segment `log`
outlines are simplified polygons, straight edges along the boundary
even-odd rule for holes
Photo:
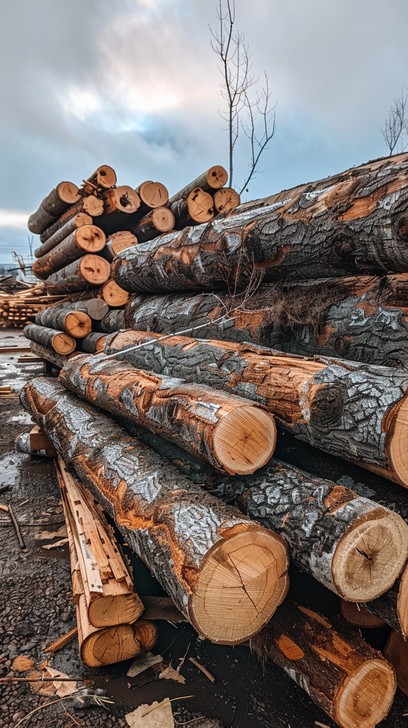
[[[36,258],[39,258],[50,251],[50,250],[61,242],[73,232],[82,226],[92,224],[92,217],[85,213],[79,213],[74,215],[68,220],[55,229],[54,233],[46,236],[45,233],[41,236],[45,241],[39,247],[35,249],[34,254]]]
[[[56,368],[61,369],[64,364],[67,360],[68,356],[57,354],[52,348],[48,346],[43,346],[35,342],[31,342],[30,347],[31,351],[42,359],[54,365]]]
[[[173,442],[222,471],[240,475],[252,473],[267,463],[273,453],[276,442],[276,431],[273,418],[262,409],[243,398],[225,394],[197,384],[186,384],[183,380],[159,376],[114,360],[106,360],[104,353],[93,356],[79,356],[66,363],[59,376],[59,381],[74,393],[100,408],[131,420]],[[389,585],[396,579],[397,572]]]
[[[369,646],[355,630],[337,632],[327,618],[307,608],[287,600],[264,630],[251,639],[251,648],[263,662],[268,658],[284,670],[310,697],[322,709],[342,728],[373,728],[386,717],[391,707],[396,689],[396,681],[393,669],[380,653]]]
[[[382,619],[372,614],[362,605],[346,601],[342,599],[340,604],[341,610],[341,616],[350,624],[361,629],[373,629],[382,628],[387,625]]]
[[[85,290],[91,286],[99,286],[107,281],[110,275],[110,263],[100,256],[91,254],[86,254],[84,256],[49,276],[46,282],[47,290],[51,293],[72,293]]]
[[[239,206],[240,202],[240,196],[234,189],[226,187],[222,187],[224,188],[215,191],[213,196],[214,202],[214,207],[217,213],[225,213],[229,212]]]
[[[138,242],[144,242],[174,229],[175,225],[175,217],[171,209],[162,206],[152,210],[143,217],[140,220],[132,230],[137,238]]]
[[[283,540],[191,483],[165,461],[135,438],[127,437],[121,428],[109,418],[68,392],[57,382],[49,378],[38,378],[26,384],[21,394],[22,404],[49,436],[57,450],[82,482],[103,504],[129,545],[145,562],[181,611],[201,635],[215,642],[233,644],[244,641],[254,634],[269,620],[287,593],[287,549]]]
[[[114,186],[117,182],[117,178],[115,170],[111,167],[107,165],[100,165],[85,181],[85,186],[88,184],[97,189],[100,188],[104,190],[108,189]]]
[[[23,433],[18,436],[16,440],[16,447],[17,451],[27,454],[37,456],[52,457],[56,457],[57,454],[55,449],[47,437],[43,434],[38,426],[34,426],[30,432]]]
[[[169,199],[168,190],[163,183],[151,181],[146,181],[140,184],[136,189],[141,201],[141,211],[145,213],[152,209],[158,208],[167,204]]]
[[[369,365],[343,360],[329,360],[314,361],[288,355],[255,345],[218,341],[207,341],[177,336],[161,339],[158,334],[128,330],[108,336],[105,348],[107,354],[117,353],[120,359],[163,375],[180,377],[188,381],[197,381],[259,402],[274,414],[280,427],[302,440],[332,454],[346,459],[398,483],[408,488],[408,465],[406,455],[408,444],[408,372],[404,370]],[[121,350],[144,343],[142,348],[118,354]]]
[[[384,656],[393,667],[396,674],[398,688],[408,697],[408,644],[398,632],[391,632],[384,649]]]
[[[124,319],[124,309],[111,309],[106,315],[95,327],[99,331],[105,333],[112,333],[121,329],[125,328]]]
[[[406,567],[401,576],[395,583],[391,589],[375,600],[365,603],[366,609],[372,614],[376,615],[404,637],[404,640],[408,635],[408,567]]]
[[[94,353],[102,351],[105,343],[106,337],[103,333],[93,332],[87,336],[83,339],[77,342],[78,350],[88,353]]]
[[[119,284],[131,292],[169,292],[173,290],[212,290],[229,286],[234,290],[239,284],[243,289],[259,274],[266,280],[295,280],[361,274],[408,271],[407,221],[408,189],[407,175],[408,155],[402,154],[372,162],[327,179],[295,188],[264,199],[241,205],[227,216],[207,224],[172,233],[121,253],[114,264],[114,276]]]
[[[82,198],[59,217],[58,223],[63,223],[72,218],[73,215],[80,213],[85,213],[93,218],[102,216],[104,210],[103,201],[93,194],[82,196]]]
[[[83,299],[76,301],[63,301],[54,305],[54,308],[61,309],[65,309],[85,312],[94,321],[99,321],[103,319],[109,311],[109,307],[106,302],[99,298],[91,298],[87,299]]]
[[[64,331],[72,337],[76,339],[81,339],[91,333],[92,329],[92,322],[88,314],[80,310],[73,310],[61,309],[54,307],[50,307],[38,312],[35,317],[35,323],[41,326],[62,331]]]
[[[122,307],[126,304],[129,297],[129,293],[118,285],[111,277],[96,293],[97,296],[102,298],[110,307]]]
[[[144,610],[143,604],[134,589],[134,584],[118,548],[114,533],[104,516],[102,508],[94,499],[67,470],[63,462],[59,459],[56,471],[60,488],[69,541],[74,603],[78,604],[81,595],[84,595],[84,605],[87,611],[87,616],[91,625],[98,628],[123,624],[131,624],[139,618]]]
[[[58,354],[66,356],[74,351],[76,347],[76,343],[75,339],[66,333],[60,331],[35,324],[29,324],[23,328],[23,333],[26,338],[43,347],[51,349]]]
[[[119,231],[112,234],[107,242],[103,252],[104,257],[111,262],[113,259],[120,251],[137,244],[138,240],[136,236],[129,231]]]
[[[31,214],[28,220],[28,227],[31,233],[39,234],[43,232],[58,219],[60,215],[80,199],[77,186],[70,182],[61,182],[44,198],[35,212]]]
[[[214,210],[213,199],[210,194],[205,192],[200,188],[194,188],[186,198],[179,199],[171,203],[171,210],[175,217],[175,222],[176,228],[180,230],[189,225],[197,225],[201,223],[206,223],[212,220],[214,216]]]
[[[172,203],[179,199],[183,198],[185,199],[194,189],[198,187],[202,189],[206,192],[211,192],[215,190],[218,190],[226,184],[228,177],[227,171],[221,165],[216,165],[211,167],[205,172],[181,189],[170,198],[169,202]]]
[[[103,196],[104,206],[104,213],[98,220],[98,225],[107,233],[113,233],[119,230],[126,229],[127,224],[126,219],[134,215],[140,207],[140,198],[136,191],[129,186],[120,186],[106,191]]]
[[[53,273],[65,267],[87,253],[98,253],[105,247],[106,237],[103,231],[98,227],[94,225],[84,225],[73,232],[47,253],[35,261],[32,267],[32,272],[39,278],[46,279]]]

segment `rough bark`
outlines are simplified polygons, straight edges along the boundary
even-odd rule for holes
[[[32,272],[40,279],[46,279],[53,273],[65,267],[87,253],[98,253],[104,248],[106,240],[104,232],[98,227],[94,225],[85,225],[76,230],[54,247],[47,253],[35,261],[32,267]]]
[[[213,199],[210,194],[205,192],[200,188],[196,188],[191,191],[187,197],[178,199],[172,202],[170,206],[175,218],[175,227],[179,230],[191,225],[198,225],[201,223],[207,223],[214,218],[214,208]]]
[[[244,641],[257,632],[270,618],[285,596],[287,588],[287,555],[284,541],[192,484],[155,453],[134,438],[125,436],[123,430],[110,419],[89,405],[82,402],[49,377],[29,381],[21,393],[22,404],[50,438],[59,453],[83,483],[100,500],[130,546],[145,562],[180,610],[202,635],[213,641],[229,644]],[[240,546],[242,562],[234,561],[234,553]],[[220,609],[220,604],[229,602],[229,609]],[[206,611],[202,611],[204,597]],[[257,574],[252,570],[255,563]]]
[[[159,341],[159,334],[128,330],[108,337],[105,349],[106,353],[115,353],[134,345],[145,344],[142,348],[119,354],[119,358],[133,364],[167,376],[179,376],[188,381],[197,381],[259,402],[275,415],[279,425],[296,437],[328,452],[356,463],[408,487],[407,447],[408,373],[404,370],[368,365],[342,360],[328,360],[314,361],[285,354],[253,345],[219,341],[206,341],[176,336]]]
[[[58,354],[62,354],[66,356],[74,351],[76,347],[76,342],[74,338],[63,332],[35,324],[29,324],[23,328],[23,333],[26,338],[43,347],[51,349]]]
[[[175,225],[175,217],[171,209],[164,207],[156,207],[139,220],[133,229],[133,233],[137,236],[137,242],[144,242],[152,239],[164,233],[166,233],[174,229]]]
[[[121,329],[125,328],[124,317],[124,309],[112,309],[107,313],[103,319],[99,321],[95,328],[99,331],[105,333],[112,333]]]
[[[238,283],[244,288],[256,273],[262,273],[266,280],[294,280],[358,274],[408,271],[407,222],[408,192],[408,155],[403,154],[367,164],[330,178],[295,188],[264,199],[242,205],[225,217],[215,219],[212,223],[168,234],[157,240],[143,243],[134,250],[122,251],[115,262],[115,276],[119,284],[131,292],[183,290],[212,290],[229,286],[233,289]]]
[[[88,353],[94,353],[102,351],[105,343],[106,335],[102,333],[93,332],[87,336],[83,339],[77,342],[78,350]]]
[[[213,196],[214,202],[214,206],[216,213],[226,213],[231,211],[237,207],[240,203],[240,196],[234,189],[225,187],[214,192]]]
[[[342,728],[373,728],[387,715],[392,704],[396,688],[396,682],[393,670],[380,653],[369,646],[355,630],[337,632],[327,618],[313,611],[287,600],[264,630],[251,640],[251,647],[262,660],[270,659],[281,668]]]
[[[84,311],[94,321],[99,321],[103,319],[109,311],[109,307],[107,303],[99,298],[91,298],[87,299],[83,299],[76,301],[63,301],[53,306],[58,309]]]
[[[183,380],[156,375],[115,360],[106,360],[104,353],[93,356],[75,357],[75,361],[67,362],[60,374],[59,381],[73,392],[101,409],[125,417],[175,443],[224,472],[244,474],[251,473],[266,464],[275,450],[276,434],[273,418],[262,409],[245,399],[231,394],[225,394],[199,384],[186,384]]]
[[[60,370],[68,359],[69,356],[61,355],[56,352],[50,347],[41,345],[35,342],[31,341],[30,348],[33,353],[51,364]]]
[[[77,339],[85,338],[92,330],[92,322],[88,314],[83,311],[60,309],[51,307],[42,310],[36,314],[35,321],[36,324],[53,329],[64,331],[68,334]]]
[[[103,252],[104,257],[111,262],[120,251],[128,248],[138,243],[137,237],[129,231],[119,231],[112,234],[107,242]]]
[[[43,255],[48,252],[65,238],[77,229],[84,225],[92,224],[92,217],[85,213],[78,213],[73,215],[70,219],[62,223],[58,227],[57,223],[51,227],[55,228],[53,233],[47,234],[52,228],[48,228],[46,232],[40,238],[45,241],[34,251],[35,258],[39,258]]]
[[[46,282],[47,291],[50,293],[73,293],[85,290],[93,286],[99,286],[104,283],[109,279],[110,271],[110,263],[100,256],[91,254],[86,254],[84,256],[49,276]]]
[[[31,233],[39,234],[43,232],[58,219],[61,214],[80,199],[77,186],[70,182],[61,182],[43,199],[38,208],[28,219],[28,227]]]
[[[180,190],[171,197],[169,201],[172,203],[181,198],[185,198],[197,187],[202,188],[204,191],[209,192],[220,189],[226,184],[228,177],[227,171],[221,165],[214,165]]]

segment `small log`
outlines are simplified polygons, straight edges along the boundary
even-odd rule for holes
[[[71,219],[73,215],[80,213],[85,213],[93,218],[102,216],[104,210],[103,201],[94,195],[90,194],[83,197],[74,205],[61,215],[58,221],[59,222],[63,223]]]
[[[61,182],[41,201],[39,208],[28,218],[28,227],[31,233],[39,234],[43,232],[58,219],[60,215],[80,199],[77,186],[70,182]]]
[[[214,202],[214,207],[217,213],[225,213],[229,212],[239,206],[240,202],[240,196],[234,189],[226,187],[222,187],[224,188],[215,191],[213,196]]]
[[[121,329],[125,328],[124,317],[124,309],[111,309],[106,315],[103,319],[96,324],[95,328],[99,331],[105,333],[112,333]]]
[[[114,360],[106,360],[104,353],[92,357],[82,356],[66,363],[59,376],[59,381],[76,394],[102,409],[126,418],[160,435],[210,463],[217,469],[234,474],[249,474],[262,467],[272,456],[276,442],[276,432],[273,418],[263,410],[243,398],[221,393],[204,386],[195,384],[186,384],[183,380],[158,376]],[[405,555],[408,556],[408,536]]]
[[[201,223],[206,223],[210,221],[214,218],[214,210],[213,199],[210,194],[205,192],[200,188],[196,188],[191,191],[187,197],[176,200],[171,203],[171,210],[175,216],[176,228],[180,230],[189,225],[197,225]]]
[[[346,459],[398,483],[408,488],[408,464],[406,456],[408,445],[408,371],[388,367],[377,367],[344,360],[324,360],[318,361],[292,356],[254,345],[220,341],[207,341],[178,336],[173,336],[159,341],[159,334],[129,330],[108,336],[104,352],[111,354],[118,352],[118,358],[163,375],[181,377],[187,381],[198,380],[204,384],[258,401],[274,414],[281,428],[292,433],[295,437],[339,457]],[[148,343],[146,346],[129,351],[121,351],[129,347]]]
[[[138,242],[143,242],[154,238],[162,234],[173,230],[175,226],[175,217],[171,209],[164,207],[157,207],[151,211],[141,219],[133,229],[133,231],[137,237]]]
[[[141,199],[141,212],[146,213],[150,210],[156,208],[166,205],[169,199],[168,189],[161,182],[145,181],[135,189]]]
[[[86,183],[90,183],[91,186],[95,188],[101,188],[104,190],[108,189],[112,187],[116,184],[117,180],[117,176],[115,170],[111,167],[107,165],[101,165],[89,176],[85,182],[86,187]]]
[[[23,333],[26,338],[43,347],[50,348],[57,353],[65,356],[73,352],[76,347],[76,343],[75,339],[67,334],[67,333],[35,324],[29,324],[23,328]]]
[[[61,224],[59,228],[52,234],[45,236],[45,232],[41,237],[45,240],[34,252],[35,258],[40,258],[61,242],[72,233],[84,225],[88,225],[92,224],[92,217],[85,213],[79,213],[74,215],[67,221]]]
[[[57,368],[61,369],[67,360],[67,356],[57,354],[53,349],[48,346],[43,346],[32,341],[30,347],[31,351],[42,359],[48,362]]]
[[[140,208],[140,200],[139,196],[135,190],[128,186],[120,186],[106,191],[103,196],[104,206],[104,213],[98,220],[98,225],[107,233],[113,233],[119,230],[126,229],[128,224],[126,219],[134,215]]]
[[[59,309],[54,307],[50,307],[42,310],[37,313],[35,317],[35,324],[57,330],[64,331],[75,339],[81,339],[88,335],[92,330],[92,322],[88,314],[80,310],[73,310]]]
[[[383,628],[386,624],[382,619],[372,614],[362,605],[346,601],[342,599],[340,603],[342,617],[350,624],[361,629]]]
[[[32,268],[32,272],[39,278],[46,279],[53,273],[65,267],[87,253],[98,253],[104,248],[106,240],[104,232],[98,227],[94,225],[84,225],[73,232],[54,247],[50,251],[34,262]]]
[[[110,271],[110,263],[100,256],[91,254],[86,254],[84,256],[49,276],[46,282],[47,290],[52,293],[72,293],[82,291],[92,286],[99,286],[104,283],[109,279]]]
[[[170,204],[181,198],[187,198],[190,192],[197,188],[201,188],[206,192],[211,192],[215,190],[218,190],[226,184],[228,177],[227,171],[220,165],[213,166],[194,180],[188,184],[172,196],[169,200]]]
[[[92,298],[88,299],[83,299],[76,301],[63,301],[54,305],[53,308],[84,312],[94,321],[99,321],[103,319],[109,311],[109,307],[106,302],[99,298]]]
[[[137,244],[138,242],[136,235],[129,231],[119,231],[112,234],[107,242],[103,252],[104,257],[111,262],[113,259],[120,251]]]
[[[96,295],[102,298],[111,308],[118,307],[122,307],[126,304],[129,297],[129,293],[118,285],[115,280],[111,278],[96,292]]]
[[[384,649],[384,656],[391,664],[394,668],[396,675],[398,688],[408,697],[408,642],[397,632],[391,632]]]
[[[143,559],[179,609],[202,635],[214,642],[233,644],[244,641],[254,634],[269,620],[287,593],[287,549],[283,540],[191,483],[165,461],[135,438],[130,438],[108,417],[68,392],[57,382],[49,378],[38,378],[27,383],[21,393],[22,404],[49,436],[58,451],[86,487],[102,501],[105,509],[114,520],[129,546]],[[220,610],[220,604],[229,606]]]
[[[88,353],[96,353],[102,351],[105,343],[106,338],[106,334],[96,332],[92,332],[87,336],[83,339],[77,342],[78,350]]]
[[[393,670],[380,653],[372,648],[354,631],[338,633],[324,616],[287,600],[264,630],[251,639],[251,648],[263,662],[268,658],[284,670],[310,697],[322,709],[342,728],[373,728],[386,717],[391,707],[396,689],[396,682]]]
[[[406,567],[401,576],[387,592],[378,598],[364,604],[367,610],[381,619],[398,632],[405,638],[408,636],[408,567]]]

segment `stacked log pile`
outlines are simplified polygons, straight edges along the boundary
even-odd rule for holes
[[[54,303],[63,300],[64,296],[58,295],[48,295],[43,285],[39,284],[34,286],[26,287],[20,291],[7,293],[0,289],[0,327],[21,328],[30,323],[34,322],[36,315],[43,310]]]

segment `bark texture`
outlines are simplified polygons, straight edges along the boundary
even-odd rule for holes
[[[87,225],[81,227],[73,232],[66,238],[35,262],[32,267],[33,273],[39,278],[45,280],[53,273],[68,265],[87,253],[98,253],[104,248],[106,240],[105,235],[101,229],[93,225]]]
[[[114,275],[121,286],[132,292],[168,292],[176,290],[211,290],[229,285],[234,289],[238,281],[244,288],[257,272],[262,273],[266,280],[294,280],[349,275],[408,271],[407,223],[408,191],[408,154],[403,154],[367,164],[326,179],[285,191],[271,197],[241,205],[226,217],[216,219],[211,223],[168,234],[159,239],[142,244],[135,249],[121,252],[115,262]]]
[[[54,229],[52,233],[49,227],[41,236],[42,244],[34,252],[36,258],[39,258],[43,255],[48,252],[70,234],[83,225],[92,224],[92,216],[82,212],[81,213],[73,214],[70,219],[61,223],[62,224],[56,223],[51,227]]]
[[[50,347],[41,345],[31,340],[30,348],[32,353],[40,357],[44,360],[54,365],[56,368],[61,369],[65,363],[68,359],[69,356],[61,355],[56,352]]]
[[[287,600],[264,630],[251,640],[251,647],[263,661],[269,659],[280,667],[342,728],[373,728],[389,713],[396,690],[396,682],[393,670],[380,653],[369,646],[355,630],[342,631],[341,635],[324,616]]]
[[[134,345],[144,344],[144,346],[118,355],[122,360],[168,376],[178,376],[188,381],[197,381],[259,402],[275,415],[278,424],[296,437],[337,456],[347,459],[408,487],[408,474],[406,460],[407,434],[408,373],[404,370],[366,365],[342,360],[311,361],[305,358],[286,355],[266,348],[220,341],[208,341],[176,336],[160,341],[158,334],[126,330],[108,337],[105,348],[106,353],[118,352]]]
[[[35,318],[35,323],[42,326],[66,332],[75,338],[83,338],[92,332],[92,322],[90,318],[84,311],[80,311],[61,309],[50,307],[38,312]]]
[[[104,333],[92,332],[87,336],[83,339],[78,342],[77,346],[80,351],[88,353],[95,353],[103,350],[104,345],[106,337]]]
[[[180,610],[201,634],[214,641],[232,643],[247,640],[268,621],[277,605],[283,600],[287,589],[287,560],[284,542],[213,497],[194,486],[155,453],[134,438],[124,436],[123,430],[110,419],[89,405],[81,402],[58,383],[45,377],[28,382],[21,394],[22,404],[46,433],[63,459],[70,464],[78,477],[102,503],[108,513],[115,521],[128,544],[145,562]],[[238,541],[242,544],[243,537],[262,571],[255,580],[257,587],[257,596],[240,572],[240,588],[236,578],[238,566],[222,554]],[[212,576],[204,570],[213,561],[215,552],[223,566],[224,584],[232,578],[235,585],[233,591],[218,584],[212,596],[217,604],[206,603],[209,612],[203,617],[199,595],[212,587]],[[229,608],[221,610],[217,595],[221,597],[228,591],[231,599]],[[263,561],[260,561],[259,538],[262,542]],[[245,626],[239,618],[245,611]],[[272,540],[264,541],[267,534]]]
[[[79,195],[77,186],[70,182],[61,182],[43,199],[38,208],[29,218],[28,225],[30,232],[40,234],[50,226],[66,209],[79,200]]]
[[[23,329],[23,333],[26,338],[43,347],[52,349],[59,354],[68,355],[74,351],[76,347],[76,342],[74,338],[61,331],[35,324],[29,324]]]
[[[112,333],[121,329],[125,328],[124,309],[112,309],[107,313],[103,319],[99,321],[96,325],[97,330],[104,333]]]
[[[104,283],[109,279],[110,271],[110,263],[100,256],[89,254],[84,255],[84,256],[49,276],[46,282],[46,288],[49,293],[73,293],[85,290],[93,286],[99,286]]]
[[[76,301],[63,301],[55,305],[54,308],[60,309],[82,311],[88,314],[89,317],[94,321],[101,321],[109,311],[109,307],[106,302],[98,298],[91,298],[87,299],[83,299]]]
[[[103,353],[92,357],[84,356],[68,362],[60,373],[59,381],[76,394],[103,409],[131,420],[171,441],[208,462],[216,468],[231,473],[251,473],[266,463],[273,454],[276,440],[276,433],[273,418],[248,400],[229,394],[225,394],[199,384],[186,384],[183,380],[154,374],[114,360],[107,360]],[[228,425],[228,444],[221,433]]]

